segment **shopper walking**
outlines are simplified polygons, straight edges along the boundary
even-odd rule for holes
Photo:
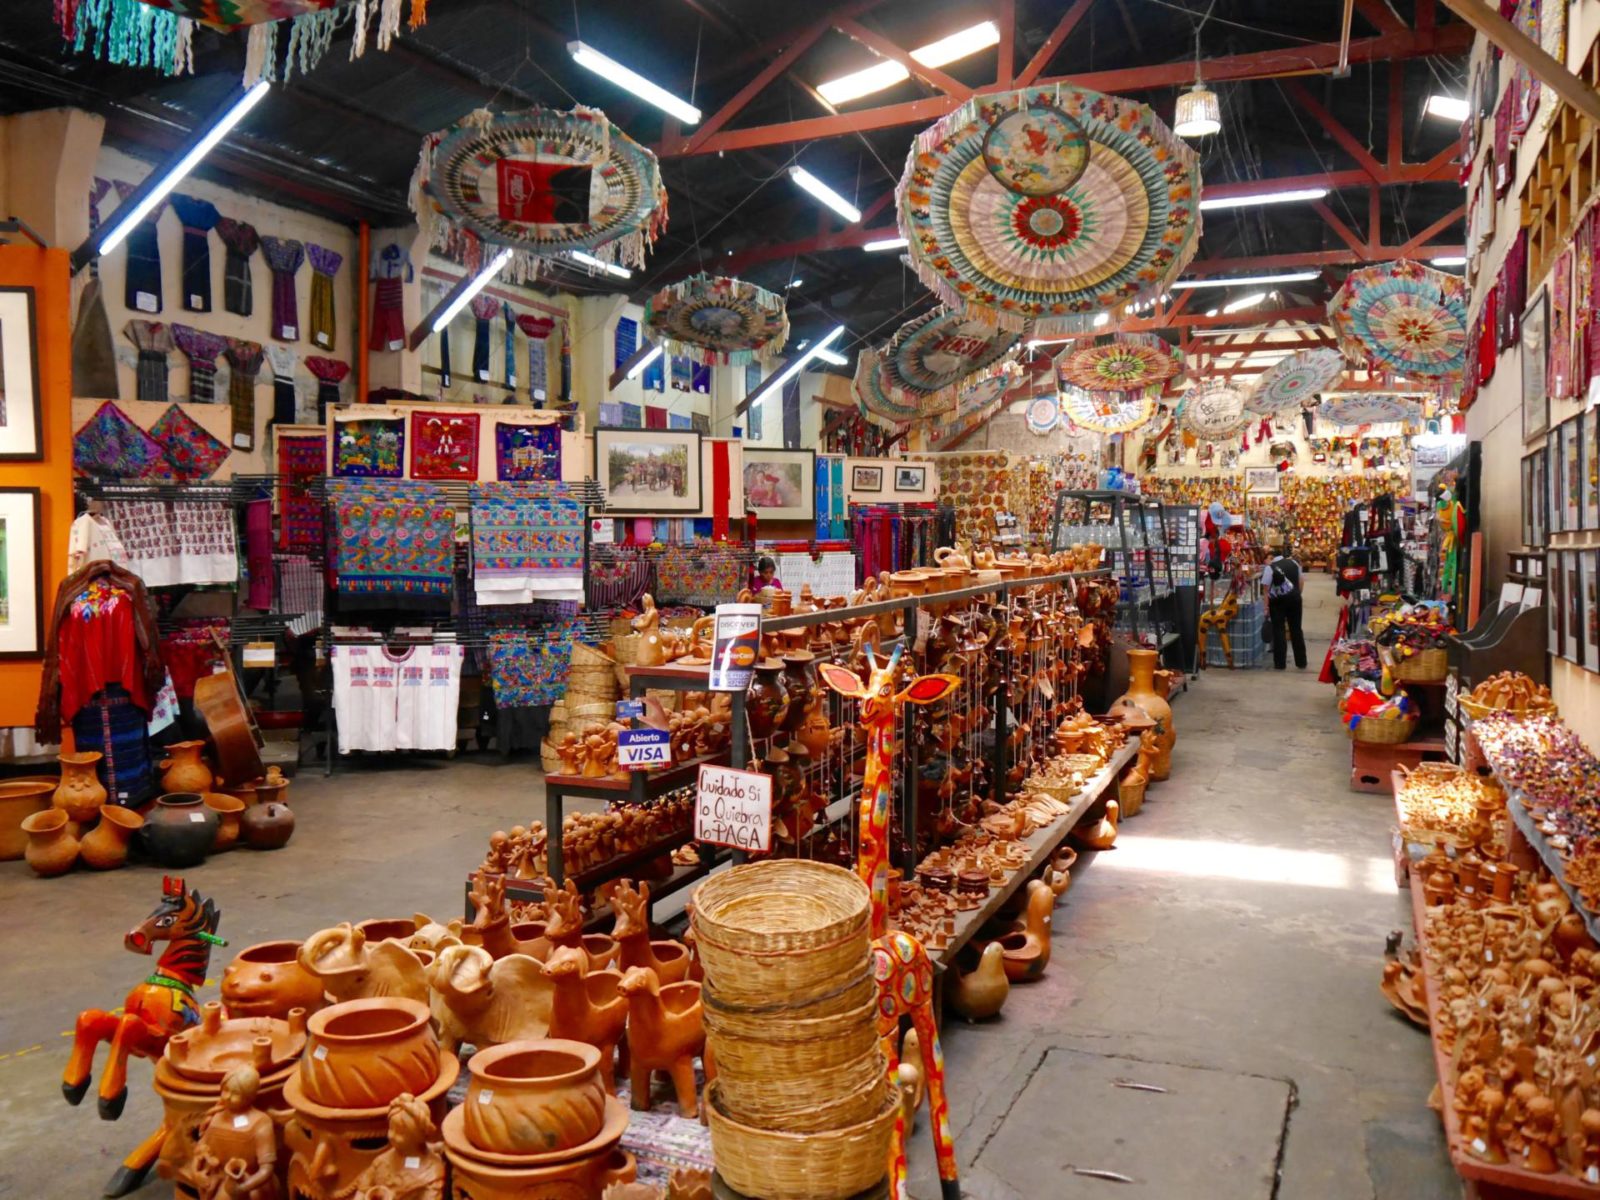
[[[1268,614],[1275,670],[1287,670],[1288,644],[1292,642],[1296,667],[1304,671],[1307,665],[1307,655],[1302,626],[1302,568],[1285,547],[1282,551],[1274,551],[1263,572],[1261,581],[1264,593],[1267,597]]]

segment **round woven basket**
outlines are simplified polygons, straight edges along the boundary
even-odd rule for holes
[[[546,774],[564,774],[565,770],[561,758],[552,745],[551,741],[547,739],[542,742],[540,748],[542,766]]]
[[[1362,718],[1352,727],[1347,726],[1351,740],[1358,743],[1373,745],[1398,745],[1410,740],[1419,723],[1417,718],[1383,719]]]
[[[799,1133],[818,1133],[847,1128],[868,1121],[879,1111],[888,1085],[887,1062],[880,1047],[874,1046],[870,1052],[851,1062],[826,1069],[811,1070],[798,1075],[725,1073],[721,1062],[717,1061],[717,1079],[726,1114],[733,1120],[752,1128]],[[714,1043],[713,1054],[721,1049],[723,1042]]]
[[[631,666],[637,664],[641,634],[630,632],[613,639],[618,663]]]
[[[1482,719],[1494,712],[1508,712],[1517,717],[1538,716],[1555,716],[1558,712],[1557,706],[1552,702],[1535,702],[1518,709],[1502,709],[1471,700],[1468,696],[1460,696],[1457,701],[1461,710],[1474,720]]]
[[[1392,678],[1402,682],[1435,682],[1444,680],[1448,673],[1448,652],[1441,648],[1425,649],[1411,656],[1398,659],[1391,668]]]
[[[596,722],[605,723],[615,718],[615,701],[583,699],[572,705],[569,710],[571,715],[571,725],[576,730],[581,730],[585,725]]]
[[[618,697],[619,691],[613,674],[609,669],[603,672],[582,670],[574,667],[570,672],[566,695],[569,711],[586,702],[613,701]]]
[[[795,1133],[758,1129],[739,1123],[728,1115],[722,1103],[719,1080],[706,1087],[706,1107],[717,1171],[738,1192],[768,1200],[844,1200],[882,1181],[900,1101],[897,1091],[888,1091],[878,1112],[860,1124],[833,1131]]]
[[[580,642],[574,642],[571,655],[571,663],[574,668],[583,667],[603,668],[609,671],[614,665],[614,660],[607,655]]]

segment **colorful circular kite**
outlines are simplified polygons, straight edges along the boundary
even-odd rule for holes
[[[634,267],[644,266],[644,250],[666,226],[666,198],[656,157],[614,126],[600,110],[580,107],[569,112],[540,108],[500,114],[480,110],[424,141],[410,201],[431,246],[449,249],[462,235],[469,244],[476,240],[518,251],[523,274],[534,272],[538,259],[579,251]]]
[[[1204,440],[1218,441],[1232,438],[1248,429],[1255,419],[1244,407],[1244,395],[1242,391],[1222,381],[1209,381],[1199,385],[1184,396],[1177,409],[1176,418],[1179,427]]]
[[[1271,366],[1259,379],[1244,403],[1248,411],[1262,415],[1269,415],[1301,407],[1340,377],[1344,369],[1344,360],[1336,350],[1319,348],[1297,353]]]
[[[1009,329],[1021,330],[1032,321],[1042,335],[1085,330],[1097,313],[1161,294],[1193,257],[1200,235],[1198,157],[1143,104],[1076,87],[1053,86],[975,98],[916,137],[897,191],[898,221],[911,264],[925,284],[952,306],[964,306]],[[1050,108],[1082,129],[1087,148],[1078,145],[1063,121],[1034,125],[1035,115]],[[1054,192],[1040,190],[1077,173],[1074,182]]]
[[[1182,371],[1182,352],[1155,334],[1115,334],[1101,337],[1069,348],[1056,359],[1056,372],[1060,384],[1085,390],[1119,392],[1161,387]]]
[[[197,21],[224,31],[241,27],[267,23],[331,9],[349,4],[351,0],[140,0],[146,5]]]
[[[1056,396],[1050,393],[1046,393],[1034,397],[1029,401],[1025,411],[1025,422],[1030,432],[1041,436],[1049,433],[1060,423],[1062,416],[1061,406]]]
[[[1091,392],[1077,388],[1062,388],[1060,401],[1063,418],[1083,431],[1110,434],[1127,432],[1141,427],[1151,419],[1156,409],[1156,396],[1148,391],[1108,392]]]
[[[857,356],[856,391],[870,410],[896,421],[939,414],[955,406],[962,385],[977,382],[973,376],[996,367],[1019,344],[1019,334],[957,312],[938,309],[903,326],[883,347],[863,349]]]
[[[1463,278],[1402,259],[1353,271],[1329,303],[1328,312],[1346,357],[1372,368],[1425,377],[1459,376],[1464,368],[1468,340],[1466,287]]]
[[[1351,394],[1330,397],[1315,410],[1317,418],[1341,426],[1353,426],[1394,422],[1409,422],[1421,419],[1421,407],[1414,398],[1381,394]]]
[[[645,325],[668,352],[706,364],[741,366],[755,360],[769,366],[787,342],[789,328],[784,298],[756,285],[735,279],[701,274],[661,289],[646,303]]]

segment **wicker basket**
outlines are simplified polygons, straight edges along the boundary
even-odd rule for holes
[[[609,671],[615,664],[615,660],[603,653],[581,642],[574,642],[571,654],[571,663],[574,669],[585,667],[602,668]]]
[[[733,1120],[724,1109],[719,1080],[706,1088],[706,1108],[718,1173],[735,1191],[767,1200],[845,1200],[879,1183],[883,1178],[900,1101],[897,1091],[889,1090],[878,1112],[868,1121],[836,1131],[792,1133],[756,1129]]]
[[[541,742],[540,750],[543,769],[546,774],[565,774],[565,767],[551,740],[547,739]]]
[[[1408,742],[1417,729],[1418,719],[1413,716],[1394,720],[1360,718],[1352,727],[1347,725],[1350,738],[1357,743],[1372,745],[1395,745]]]
[[[717,1060],[717,1077],[727,1115],[741,1124],[760,1129],[798,1133],[818,1133],[847,1128],[871,1119],[881,1106],[889,1084],[886,1059],[880,1047],[874,1045],[869,1052],[852,1061],[831,1068],[810,1070],[796,1075],[745,1073],[724,1073],[722,1061]],[[724,1047],[721,1041],[708,1042],[714,1055]]]
[[[633,632],[629,632],[614,638],[614,647],[616,651],[616,660],[619,665],[632,666],[637,664],[640,644],[642,639],[640,634]]]
[[[1414,655],[1398,659],[1392,664],[1391,673],[1394,679],[1401,682],[1436,682],[1444,680],[1448,673],[1448,652],[1441,647],[1421,651]]]
[[[591,700],[585,699],[575,704],[569,709],[572,730],[580,731],[590,723],[605,723],[615,719],[615,702],[608,700]]]
[[[1118,801],[1120,809],[1120,816],[1124,818],[1136,815],[1142,808],[1148,780],[1132,784],[1124,777],[1118,781]]]
[[[803,860],[771,860],[739,866],[702,884],[695,893],[694,928],[707,984],[726,1005],[790,1007],[834,995],[842,1001],[867,966],[870,950],[868,889],[859,877],[844,868]]]

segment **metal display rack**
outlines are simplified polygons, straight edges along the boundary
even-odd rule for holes
[[[1080,541],[1102,545],[1102,559],[1121,583],[1118,628],[1136,643],[1159,650],[1163,666],[1188,668],[1192,654],[1184,655],[1179,630],[1177,596],[1167,538],[1163,504],[1116,490],[1065,490],[1057,493],[1053,519],[1051,547],[1061,551]],[[1070,513],[1068,505],[1081,505],[1077,514]]]

